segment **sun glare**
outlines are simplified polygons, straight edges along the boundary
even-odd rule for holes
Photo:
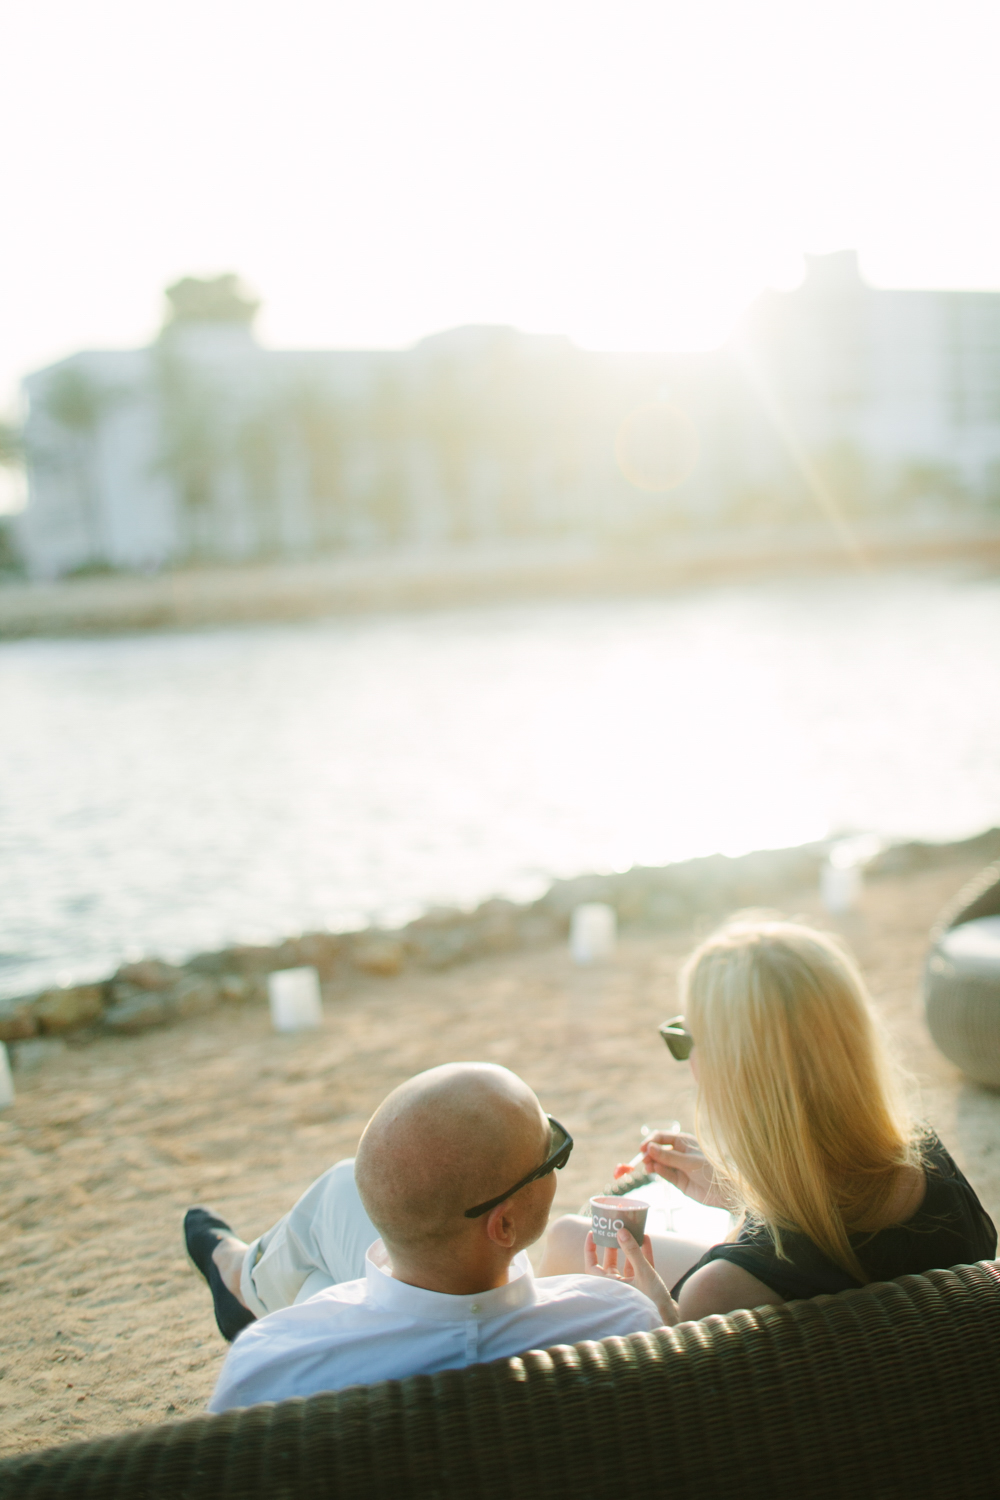
[[[761,287],[796,281],[803,252],[858,247],[865,271],[882,284],[1000,284],[1000,221],[982,184],[990,181],[1000,105],[990,72],[1000,38],[1000,12],[971,2],[951,5],[945,29],[933,9],[890,0],[802,6],[790,0],[707,0],[697,7],[661,0],[478,4],[376,0],[364,7],[308,0],[130,5],[123,0],[40,0],[7,16],[0,128],[21,144],[6,163],[6,202],[17,206],[19,233],[5,237],[0,384],[8,395],[20,374],[80,348],[138,345],[157,331],[163,286],[183,275],[237,270],[264,298],[260,337],[279,347],[397,347],[459,323],[508,323],[528,331],[566,334],[585,346],[620,350],[717,346]]]

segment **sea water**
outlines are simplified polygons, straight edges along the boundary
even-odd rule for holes
[[[494,892],[527,899],[555,876],[799,843],[847,829],[926,839],[962,837],[1000,821],[1000,580],[952,570],[803,579],[698,589],[656,598],[499,606],[109,638],[19,641],[0,644],[0,995],[109,972],[127,954],[179,956],[235,940],[263,940],[305,929],[405,920],[430,903],[474,903]]]

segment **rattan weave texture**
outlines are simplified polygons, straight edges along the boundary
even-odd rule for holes
[[[1000,915],[1000,859],[980,871],[966,883],[938,915],[931,932],[932,943],[937,941],[948,929],[982,917]]]
[[[1000,1265],[989,1262],[792,1304],[706,1320],[651,1334],[558,1348],[492,1364],[197,1419],[14,1458],[0,1465],[1,1500],[327,1500],[596,1500],[633,1494],[682,1500],[742,1497],[983,1497],[1000,1495]]]

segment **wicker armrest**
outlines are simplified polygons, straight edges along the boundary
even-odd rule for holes
[[[990,1261],[807,1301],[712,1318],[656,1333],[562,1347],[460,1371],[417,1377],[196,1419],[18,1457],[0,1465],[2,1500],[294,1500],[536,1500],[593,1500],[630,1495],[687,1500],[727,1497],[988,1496],[1000,1491],[1000,1265]]]

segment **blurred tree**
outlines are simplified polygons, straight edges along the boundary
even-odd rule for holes
[[[24,443],[22,430],[16,424],[0,420],[0,522],[7,515],[22,508],[25,500]],[[11,571],[12,542],[9,527],[5,542],[0,544],[0,570]]]
[[[154,466],[170,476],[179,502],[182,556],[191,561],[204,561],[213,553],[210,524],[217,477],[225,456],[224,397],[203,370],[195,367],[167,340],[161,339],[154,352],[153,378],[160,424],[160,449]]]
[[[22,464],[24,454],[23,435],[20,428],[14,424],[0,420],[0,467],[18,467]]]
[[[314,543],[317,550],[327,550],[343,542],[346,520],[343,503],[344,419],[342,409],[322,386],[309,378],[294,383],[283,399],[283,410],[291,440],[300,444],[305,456],[306,474]]]
[[[890,499],[893,506],[901,512],[931,517],[935,515],[946,516],[967,506],[970,499],[955,469],[949,465],[928,461],[914,461],[900,467]]]
[[[726,519],[738,525],[778,526],[797,520],[814,519],[814,508],[809,508],[807,491],[803,487],[798,490],[792,485],[770,484],[747,484],[733,491],[724,513]]]
[[[397,374],[389,367],[380,372],[367,402],[365,430],[376,456],[376,474],[367,498],[370,514],[381,535],[387,540],[398,541],[406,535],[410,518],[406,489],[406,456],[413,439],[413,424],[407,392]]]
[[[240,425],[235,437],[235,451],[253,516],[255,555],[263,559],[274,559],[282,551],[279,506],[279,462],[286,416],[281,404],[275,403],[255,412]]]
[[[521,355],[520,347],[507,336],[495,339],[485,351],[477,397],[469,414],[470,446],[469,463],[478,467],[475,521],[484,532],[498,531],[504,535],[519,535],[533,528],[532,501],[534,497],[537,439],[536,424],[545,422],[551,392],[532,389],[530,369]]]
[[[0,468],[9,471],[20,469],[23,463],[24,451],[21,429],[12,423],[0,421]],[[9,517],[0,512],[0,575],[22,573],[23,562],[15,542],[14,533]]]
[[[471,533],[469,508],[470,460],[477,445],[476,420],[476,401],[466,366],[447,354],[439,354],[428,371],[415,402],[414,417],[432,452],[446,509],[448,533],[452,540],[465,540]]]
[[[7,575],[21,575],[24,571],[24,563],[17,545],[9,517],[0,515],[0,576]]]
[[[85,369],[74,364],[57,368],[46,383],[42,396],[43,409],[49,418],[69,434],[73,459],[72,466],[80,499],[88,552],[86,564],[101,566],[106,562],[101,510],[98,471],[98,446],[100,426],[107,412],[122,399],[123,392],[98,380]]]
[[[236,273],[226,273],[214,278],[185,277],[165,289],[170,309],[167,325],[194,322],[251,324],[261,304],[243,287]]]
[[[216,533],[220,520],[216,512],[220,479],[229,464],[242,468],[254,513],[257,552],[266,555],[274,551],[273,500],[274,438],[270,411],[252,422],[238,420],[239,402],[198,355],[198,348],[179,336],[186,329],[224,325],[249,328],[259,308],[259,301],[244,287],[235,272],[211,278],[185,277],[165,289],[169,312],[154,352],[154,383],[162,437],[156,465],[171,478],[179,501],[183,555],[192,562],[204,562],[225,548]]]
[[[865,454],[856,444],[847,439],[841,439],[830,444],[812,455],[812,469],[843,517],[859,518],[870,506],[872,487],[869,465]]]
[[[993,462],[987,466],[984,478],[983,501],[987,510],[993,512],[1000,511],[1000,462]]]

